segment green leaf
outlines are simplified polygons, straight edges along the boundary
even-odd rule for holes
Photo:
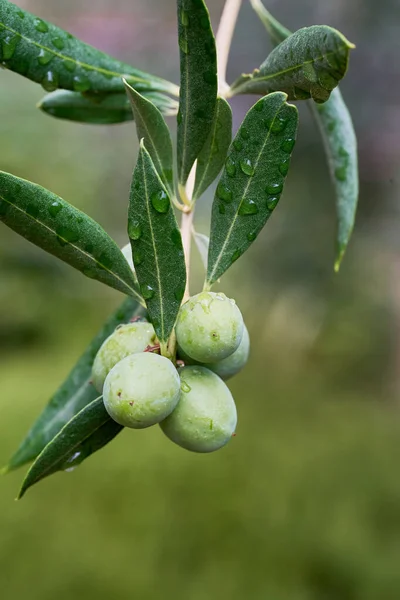
[[[177,141],[178,145],[178,177],[181,185],[185,184],[192,167],[209,135],[212,125],[216,106],[217,92],[217,66],[215,41],[210,22],[209,13],[203,0],[178,0],[178,30],[180,53],[181,84],[180,91],[180,106],[177,119],[178,123]]]
[[[295,32],[275,48],[260,67],[251,74],[241,76],[231,87],[230,94],[246,93],[267,94],[277,90],[285,92],[290,100],[302,100],[312,97],[318,104],[327,101],[332,90],[336,87],[347,71],[350,49],[355,47],[339,31],[327,26],[313,26],[303,28]]]
[[[336,200],[336,209],[338,222],[336,243],[337,247],[335,266],[335,272],[339,271],[340,266],[352,233],[355,221],[359,192],[358,161],[357,150],[357,140],[350,114],[339,89],[335,89],[327,103],[323,105],[311,106],[323,139],[331,175],[335,190]]]
[[[0,0],[0,59],[3,66],[22,75],[35,82],[40,83],[48,92],[60,88],[81,92],[124,92],[122,77],[126,78],[131,85],[140,90],[168,92],[177,95],[179,89],[175,85],[162,79],[136,69],[84,43],[65,31],[19,8],[7,0]]]
[[[212,210],[211,230],[206,287],[210,287],[247,249],[259,234],[278,202],[282,192],[297,134],[298,114],[296,107],[286,103],[287,95],[277,91],[259,100],[248,112],[230,148],[223,173],[217,188]]]
[[[320,130],[327,156],[330,171],[335,190],[338,225],[336,242],[337,250],[335,265],[335,271],[338,271],[353,230],[356,214],[359,191],[358,160],[357,153],[357,141],[351,116],[340,91],[337,87],[327,102],[322,105],[308,104]],[[259,0],[251,0],[252,5],[269,33],[272,42],[275,46],[292,33],[288,30],[267,11]]]
[[[209,237],[203,234],[197,232],[193,229],[193,237],[198,251],[202,262],[206,271],[207,269],[208,255],[210,242]]]
[[[128,217],[128,233],[132,246],[133,260],[142,295],[145,300],[150,319],[161,343],[162,352],[166,354],[166,343],[174,326],[184,293],[186,281],[186,269],[181,236],[168,194],[144,145],[142,139],[137,163],[133,176]]]
[[[115,124],[133,120],[133,114],[129,100],[124,93],[107,94],[89,93],[82,94],[65,90],[58,90],[47,95],[38,103],[38,108],[48,115],[61,119],[90,124]],[[172,116],[177,114],[178,103],[166,95],[155,92],[146,92],[145,97],[156,105],[163,115]]]
[[[131,298],[127,298],[122,304],[106,322],[99,332],[89,345],[66,379],[51,399],[26,436],[4,470],[4,472],[9,472],[29,462],[37,457],[45,447],[76,414],[97,398],[98,394],[91,383],[91,378],[93,361],[105,339],[110,336],[118,325],[126,323],[132,318],[144,315],[144,309]]]
[[[126,91],[131,104],[139,140],[143,139],[158,174],[169,192],[170,196],[174,196],[173,167],[173,151],[171,138],[169,130],[162,115],[156,106],[149,100],[145,98],[126,83]]]
[[[218,98],[213,123],[207,139],[198,157],[197,162],[195,183],[193,195],[193,201],[202,195],[207,188],[211,185],[218,175],[224,164],[232,136],[232,111],[227,101],[222,98]]]
[[[34,244],[79,270],[86,276],[97,280],[141,301],[141,297],[136,288],[132,271],[118,247],[97,222],[56,195],[38,185],[4,172],[0,171],[0,221]]]
[[[21,499],[29,488],[44,478],[58,471],[72,470],[87,458],[110,442],[124,428],[110,418],[104,406],[103,398],[99,397],[84,408],[68,422],[54,438],[50,441],[37,458],[26,475],[17,499]]]

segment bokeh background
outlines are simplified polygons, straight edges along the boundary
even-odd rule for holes
[[[291,29],[322,22],[338,28],[357,45],[342,90],[353,115],[359,140],[361,191],[357,227],[339,276],[333,273],[335,220],[334,198],[316,126],[302,105],[300,135],[283,199],[257,242],[223,279],[222,289],[237,300],[252,335],[252,355],[248,368],[230,384],[240,413],[237,437],[221,452],[205,456],[191,454],[171,444],[156,427],[146,431],[126,432],[72,473],[56,474],[31,490],[21,503],[14,502],[23,471],[0,479],[0,587],[3,600],[105,599],[114,598],[205,600],[220,598],[266,600],[396,600],[400,599],[400,444],[399,387],[400,338],[399,195],[400,125],[399,0],[266,0],[267,7]],[[32,246],[7,229],[0,226],[0,460],[4,465],[33,421],[106,317],[121,300],[120,295],[83,276]],[[34,105],[45,93],[40,87],[4,70],[0,74],[0,168],[44,185],[94,217],[122,244],[126,242],[125,225],[130,178],[138,147],[133,124],[92,127],[57,121],[40,113]],[[19,4],[119,58],[174,81],[179,81],[174,0],[20,0]],[[260,65],[270,48],[264,29],[245,0],[233,44],[228,79]],[[207,234],[212,192],[198,204],[197,228]],[[233,99],[236,128],[250,105],[251,97]],[[201,263],[195,256],[193,290],[201,288]],[[222,0],[209,2],[215,28],[222,9]]]

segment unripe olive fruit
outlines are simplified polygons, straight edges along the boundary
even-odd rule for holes
[[[103,390],[104,381],[111,370],[119,361],[129,355],[144,351],[147,347],[155,344],[156,340],[156,335],[153,327],[150,323],[144,322],[135,322],[119,326],[104,342],[95,358],[92,370],[92,381],[97,391],[101,394]]]
[[[235,302],[227,297],[223,293],[203,292],[191,298],[181,307],[176,324],[176,334],[179,347],[191,358],[202,363],[216,362],[225,358],[233,353],[238,347],[242,338],[244,325],[242,315]]]
[[[138,429],[149,427],[165,419],[175,408],[180,396],[180,381],[178,373],[172,362],[166,358],[156,354],[148,352],[130,355],[116,364],[107,376],[104,386],[103,397],[105,408],[112,419],[123,426]]]
[[[175,409],[160,425],[161,429],[173,442],[191,451],[205,453],[214,451],[225,445],[231,438],[236,429],[237,417],[236,407],[232,396],[227,386],[216,374],[201,366],[188,366],[179,370],[181,381],[181,392],[179,401]]]

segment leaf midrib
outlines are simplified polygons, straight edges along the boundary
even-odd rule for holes
[[[252,182],[252,178],[249,176],[249,180],[246,186],[231,225],[229,229],[224,243],[219,254],[215,263],[212,271],[209,277],[207,278],[209,283],[213,281],[213,278],[218,266],[221,261],[235,225],[238,217],[240,208],[246,196]],[[262,146],[255,163],[254,169],[256,169],[262,154],[271,134],[272,127],[280,111],[285,104],[285,100],[280,106],[275,115],[272,121],[266,137],[265,141]]]
[[[180,181],[183,183],[187,183],[183,181],[183,175],[185,170],[184,166],[185,166],[187,150],[187,143],[186,145],[188,126],[189,112],[189,76],[188,55],[181,50],[180,49],[181,54],[184,54],[185,60],[185,69],[186,74],[185,89],[185,97],[186,101],[185,110],[184,120],[183,143],[183,149],[181,162]],[[187,34],[187,28],[182,27],[183,31]],[[188,36],[186,35],[184,39],[187,43]]]
[[[68,245],[75,249],[79,253],[85,256],[101,268],[107,272],[124,285],[132,294],[136,298],[138,302],[144,306],[143,301],[139,294],[119,276],[93,257],[93,256],[83,250],[71,242],[70,242],[61,236],[53,229],[41,221],[34,217],[18,206],[0,194],[0,199],[6,202],[20,212],[25,216],[55,235]]]

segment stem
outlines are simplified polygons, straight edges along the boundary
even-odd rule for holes
[[[191,250],[192,228],[193,219],[194,213],[194,209],[189,212],[182,212],[181,229],[181,233],[184,252],[185,256],[185,260],[187,277],[186,286],[183,302],[185,302],[189,299],[190,295],[189,281],[190,273],[190,258]]]
[[[226,81],[226,73],[229,54],[234,31],[242,1],[243,0],[226,0],[216,37],[216,41],[218,65],[218,76],[219,92],[223,97],[229,89],[229,86]]]

